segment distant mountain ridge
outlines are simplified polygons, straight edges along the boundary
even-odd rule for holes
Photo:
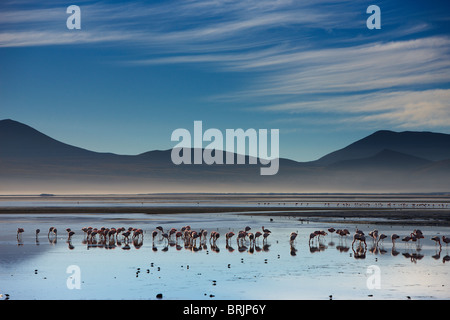
[[[318,165],[328,165],[338,161],[365,158],[370,157],[386,149],[433,161],[437,161],[446,159],[450,159],[450,134],[427,132],[416,132],[410,131],[400,132],[396,132],[385,130],[380,130],[362,139],[355,142],[344,148],[328,154],[313,162]]]
[[[56,156],[59,157],[72,157],[95,156],[100,153],[91,151],[64,143],[54,139],[25,124],[9,119],[4,120],[0,120],[0,157],[39,157],[37,158],[45,157],[47,158]]]
[[[154,150],[135,155],[119,155],[112,153],[100,153],[69,145],[54,139],[25,124],[12,120],[0,120],[0,194],[11,193],[32,192],[36,194],[47,193],[58,193],[58,190],[69,190],[73,193],[96,191],[109,192],[242,192],[300,192],[403,191],[450,191],[450,134],[408,131],[398,132],[384,130],[378,131],[343,148],[310,162],[299,162],[288,159],[280,159],[280,170],[275,176],[260,176],[259,171],[261,165],[174,165],[171,161],[171,150]]]
[[[386,168],[387,169],[405,170],[406,169],[417,168],[433,163],[433,161],[421,158],[398,152],[388,149],[384,149],[373,156],[365,158],[360,159],[356,159],[344,160],[333,163],[327,167],[338,169],[362,168],[373,169],[375,168],[380,169]]]

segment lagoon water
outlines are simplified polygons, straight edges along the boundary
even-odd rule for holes
[[[157,214],[130,213],[126,214],[43,214],[0,214],[0,294],[10,299],[156,299],[157,294],[162,294],[163,299],[330,299],[388,299],[450,299],[450,250],[444,243],[441,250],[430,238],[435,235],[450,235],[450,228],[435,226],[410,226],[382,224],[375,225],[347,223],[343,221],[327,222],[301,221],[297,218],[285,216],[247,215],[237,213]],[[351,237],[344,239],[335,234],[328,234],[319,242],[315,241],[309,245],[309,234],[316,230],[325,230],[330,227],[349,229],[352,235],[356,227],[367,233],[374,229],[389,236],[395,232],[402,237],[410,234],[413,229],[421,229],[426,237],[419,242],[406,244],[399,240],[394,248],[389,238],[374,249],[370,238],[366,252],[360,252],[356,243],[353,251]],[[204,246],[197,245],[195,250],[184,246],[181,240],[178,246],[173,243],[169,245],[158,237],[152,242],[151,232],[159,225],[165,229],[178,228],[189,224],[193,230],[218,231],[221,235],[215,248],[207,240]],[[81,228],[86,226],[99,227],[135,227],[144,229],[143,243],[116,243],[112,246],[87,244]],[[265,243],[260,238],[255,246],[238,247],[235,236],[227,248],[224,234],[229,231],[237,232],[250,225],[253,232],[260,231],[262,226],[273,231]],[[79,269],[80,288],[73,288],[75,274],[70,270],[71,265]],[[58,228],[58,237],[47,238],[49,226]],[[68,243],[65,228],[71,228],[76,233]],[[293,246],[289,241],[289,234],[294,231],[299,233]],[[18,226],[25,229],[20,239],[15,238]],[[37,242],[34,233],[38,227],[41,231]]]

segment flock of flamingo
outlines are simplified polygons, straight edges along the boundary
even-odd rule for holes
[[[269,206],[278,203],[278,205],[292,205],[304,207],[326,207],[357,208],[370,208],[368,207],[377,208],[403,208],[401,209],[411,208],[416,209],[423,208],[444,209],[449,208],[449,203],[421,203],[399,202],[385,202],[387,203],[379,202],[258,202],[257,205]]]
[[[99,228],[87,227],[83,227],[84,236],[83,243],[92,244],[96,244],[99,242],[104,244],[127,243],[131,241],[136,245],[142,245],[144,234],[143,229],[130,227],[110,228],[103,227]],[[178,245],[180,241],[184,242],[184,247],[195,248],[198,240],[200,245],[204,245],[208,238],[208,231],[204,229],[195,232],[188,224],[179,229],[171,228],[164,231],[163,227],[159,226],[151,233],[153,244],[155,240],[164,241],[167,245],[171,244]],[[225,237],[226,247],[229,248],[233,237],[236,236],[236,242],[239,248],[244,247],[248,244],[251,247],[257,245],[260,237],[262,237],[263,246],[272,232],[262,225],[261,231],[251,232],[252,228],[247,226],[235,234],[233,231],[226,232]],[[321,245],[321,237],[335,233],[342,239],[350,235],[349,229],[336,229],[332,227],[326,230],[317,230],[309,234],[309,245],[310,249]],[[358,250],[367,249],[366,235],[363,231],[356,228],[351,246],[353,248],[356,242]],[[420,243],[420,239],[425,238],[423,232],[418,229],[414,229],[409,235],[405,236],[400,240],[406,243]],[[378,247],[388,236],[376,230],[368,232],[367,237],[371,238],[375,247]],[[209,244],[213,247],[217,247],[217,242],[220,237],[220,233],[212,230],[209,234]],[[47,236],[50,241],[56,240],[57,234],[57,228],[50,226]],[[291,232],[289,236],[289,242],[292,248],[298,235],[298,232]],[[442,247],[441,237],[437,236],[430,237],[441,250]],[[67,227],[67,241],[70,242],[75,232],[71,229]],[[17,228],[17,241],[21,242],[22,233],[24,233],[24,228]],[[394,249],[396,241],[400,236],[394,233],[390,236]],[[444,235],[442,238],[442,242],[448,246],[450,239]],[[40,229],[35,229],[36,241],[40,233]]]

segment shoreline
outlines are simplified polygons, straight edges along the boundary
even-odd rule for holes
[[[204,214],[213,213],[240,213],[244,215],[279,216],[288,216],[298,218],[299,221],[319,221],[323,222],[341,219],[346,223],[405,224],[450,226],[450,209],[391,209],[369,208],[360,209],[350,208],[338,208],[326,209],[317,207],[301,208],[258,207],[240,206],[167,206],[119,206],[109,205],[107,206],[38,206],[28,207],[20,206],[0,207],[0,216],[3,214],[99,214],[118,213],[129,214],[133,213],[152,214]]]

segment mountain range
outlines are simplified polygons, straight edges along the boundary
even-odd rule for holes
[[[75,193],[79,194],[98,193],[202,192],[309,192],[314,193],[333,192],[450,192],[450,134],[408,131],[398,132],[384,130],[378,131],[351,144],[346,147],[328,154],[315,161],[303,162],[280,158],[278,175],[270,176],[259,175],[261,164],[249,165],[247,156],[245,165],[174,165],[171,160],[171,150],[155,150],[136,155],[119,155],[112,153],[100,153],[69,145],[54,139],[25,124],[10,119],[0,120],[0,194],[8,194]]]

